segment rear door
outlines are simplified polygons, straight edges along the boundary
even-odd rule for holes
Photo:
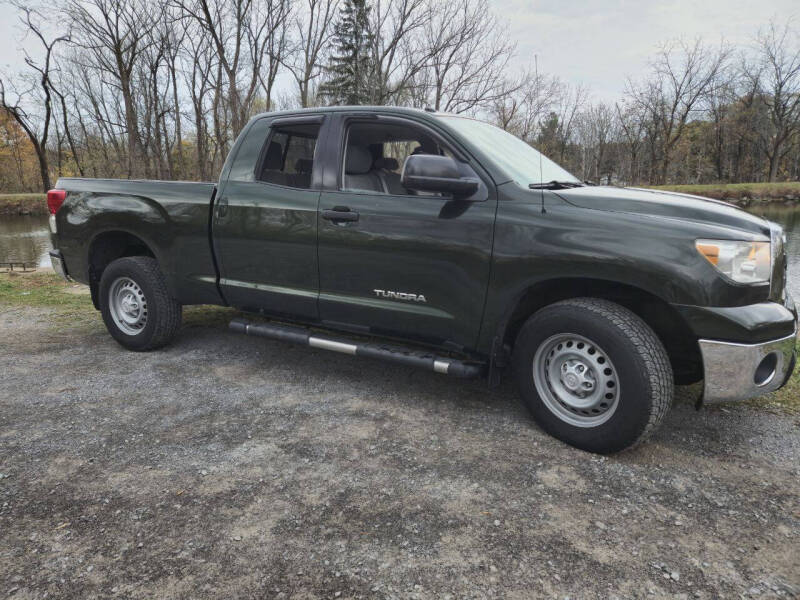
[[[474,347],[480,326],[489,274],[496,203],[489,177],[472,172],[484,182],[477,201],[456,200],[437,194],[412,193],[400,184],[403,161],[412,152],[451,154],[466,161],[439,133],[414,120],[395,117],[368,119],[341,116],[331,131],[327,146],[335,172],[326,174],[326,189],[320,199],[319,233],[320,319],[331,325],[454,347]]]
[[[273,119],[266,117],[252,123],[239,144],[227,177],[219,192],[213,217],[213,236],[220,269],[220,283],[223,294],[229,304],[249,310],[258,310],[273,315],[312,320],[318,319],[317,209],[320,194],[321,166],[316,159],[317,145],[325,126],[323,115]]]

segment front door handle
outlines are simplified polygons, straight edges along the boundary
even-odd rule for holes
[[[324,210],[322,212],[322,218],[328,220],[335,222],[354,222],[359,220],[359,213],[351,210],[347,207],[341,206],[336,206],[332,209]]]

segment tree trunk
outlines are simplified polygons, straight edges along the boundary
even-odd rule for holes
[[[120,85],[123,98],[127,135],[128,157],[128,178],[136,178],[142,171],[142,165],[143,157],[140,151],[141,144],[139,139],[138,130],[138,126],[130,84],[130,77],[126,74],[120,73]]]
[[[43,192],[47,192],[52,188],[46,154],[46,148],[41,147],[39,144],[35,144],[35,149],[37,156],[42,184]]]
[[[85,176],[84,169],[79,158],[76,146],[70,128],[67,115],[67,110],[64,95],[58,94],[59,96],[62,110],[63,124],[65,134],[77,169],[81,177]]]
[[[176,66],[173,61],[170,65],[170,74],[172,82],[173,94],[173,102],[175,114],[175,139],[174,141],[177,152],[177,158],[178,162],[176,174],[178,178],[185,178],[184,170],[185,168],[182,141],[182,133],[180,105],[177,85]]]
[[[781,158],[782,142],[775,142],[773,146],[772,151],[769,155],[769,170],[768,181],[772,182],[776,181]]]

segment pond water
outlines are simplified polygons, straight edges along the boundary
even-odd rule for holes
[[[787,239],[788,279],[788,288],[795,301],[800,301],[800,208],[796,207],[769,207],[771,208],[748,211],[780,224],[784,229]]]
[[[0,216],[0,263],[11,261],[17,262],[36,263],[42,266],[50,266],[48,252],[50,248],[50,241],[46,216]],[[795,299],[800,299],[800,207],[770,207],[751,211],[779,223],[784,227],[787,237],[787,251],[789,262],[789,287]]]
[[[51,248],[47,216],[16,216],[0,215],[0,262],[33,263],[42,266],[49,266],[50,262],[48,253]]]

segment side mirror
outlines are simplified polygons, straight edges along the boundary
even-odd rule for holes
[[[405,160],[401,179],[401,183],[405,188],[418,191],[451,193],[454,197],[466,198],[476,193],[481,185],[476,178],[462,176],[455,160],[451,157],[429,154],[418,154],[409,156]]]

